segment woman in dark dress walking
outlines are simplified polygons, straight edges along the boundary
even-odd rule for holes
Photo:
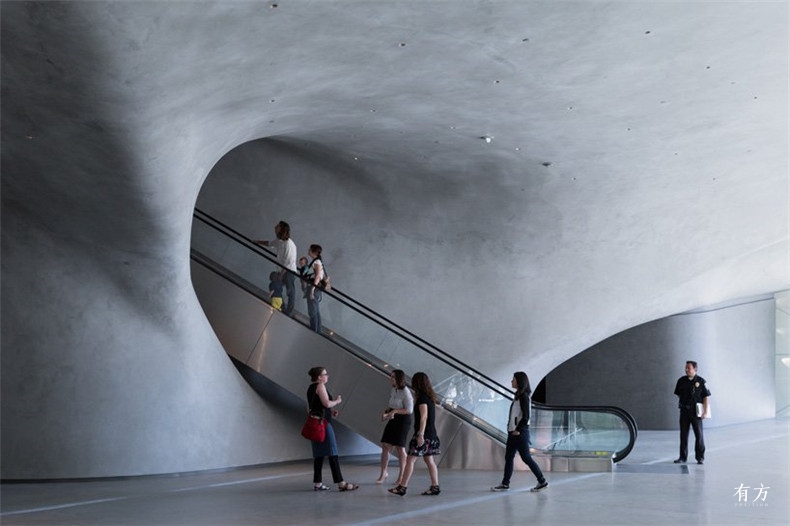
[[[433,457],[440,454],[440,442],[435,430],[435,407],[437,399],[428,376],[423,372],[416,372],[412,378],[412,387],[415,393],[414,412],[414,435],[409,444],[407,461],[400,485],[387,491],[397,495],[405,496],[410,478],[414,470],[414,465],[418,457],[422,457],[428,469],[431,485],[422,495],[440,495],[438,469]]]

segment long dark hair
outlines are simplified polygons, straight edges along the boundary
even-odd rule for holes
[[[406,387],[406,376],[404,371],[399,369],[395,369],[390,373],[394,378],[397,389],[401,390]]]
[[[437,397],[434,391],[429,378],[425,372],[417,372],[412,377],[412,387],[416,393],[428,396],[434,403],[438,403]]]
[[[527,374],[523,371],[519,371],[514,373],[514,379],[516,380],[517,390],[515,395],[515,399],[518,399],[521,395],[526,393],[528,397],[531,393],[531,389],[529,379]]]

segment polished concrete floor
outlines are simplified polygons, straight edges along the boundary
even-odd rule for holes
[[[360,483],[360,490],[348,493],[311,491],[311,461],[218,473],[82,482],[2,484],[2,525],[210,525],[311,524],[336,525],[367,524],[460,524],[635,525],[753,525],[790,525],[790,420],[779,419],[706,430],[707,449],[706,464],[675,465],[677,442],[676,432],[641,431],[635,450],[610,473],[549,473],[550,486],[539,494],[526,491],[535,482],[531,474],[517,471],[509,493],[491,493],[488,487],[500,481],[500,472],[440,470],[442,494],[431,498],[418,494],[429,485],[425,469],[415,472],[407,497],[396,497],[372,482],[378,474],[372,458],[342,459],[345,479]],[[331,480],[326,466],[324,480]]]

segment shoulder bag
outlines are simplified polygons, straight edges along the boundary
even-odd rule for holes
[[[301,431],[301,435],[308,440],[322,443],[326,437],[326,428],[327,422],[323,417],[310,414],[310,408],[308,408],[308,414]],[[310,404],[312,407],[312,398]],[[313,398],[314,400],[315,393],[314,392]]]

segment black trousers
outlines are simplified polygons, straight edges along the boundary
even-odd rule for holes
[[[333,455],[328,457],[333,480],[334,483],[338,483],[343,481],[343,479],[339,463],[338,456]],[[317,484],[322,482],[322,470],[324,457],[316,457],[314,460],[314,475],[313,482]]]
[[[689,408],[681,408],[679,421],[680,429],[680,450],[679,459],[686,461],[688,456],[688,448],[689,426],[693,429],[695,440],[695,456],[696,460],[704,460],[705,449],[702,419],[696,416],[696,407]]]
[[[545,482],[545,478],[540,468],[531,456],[529,449],[529,428],[525,428],[519,435],[508,434],[506,445],[505,460],[505,466],[502,484],[509,486],[514,469],[514,462],[515,454],[518,452],[522,460],[529,468],[535,476],[540,484]]]

